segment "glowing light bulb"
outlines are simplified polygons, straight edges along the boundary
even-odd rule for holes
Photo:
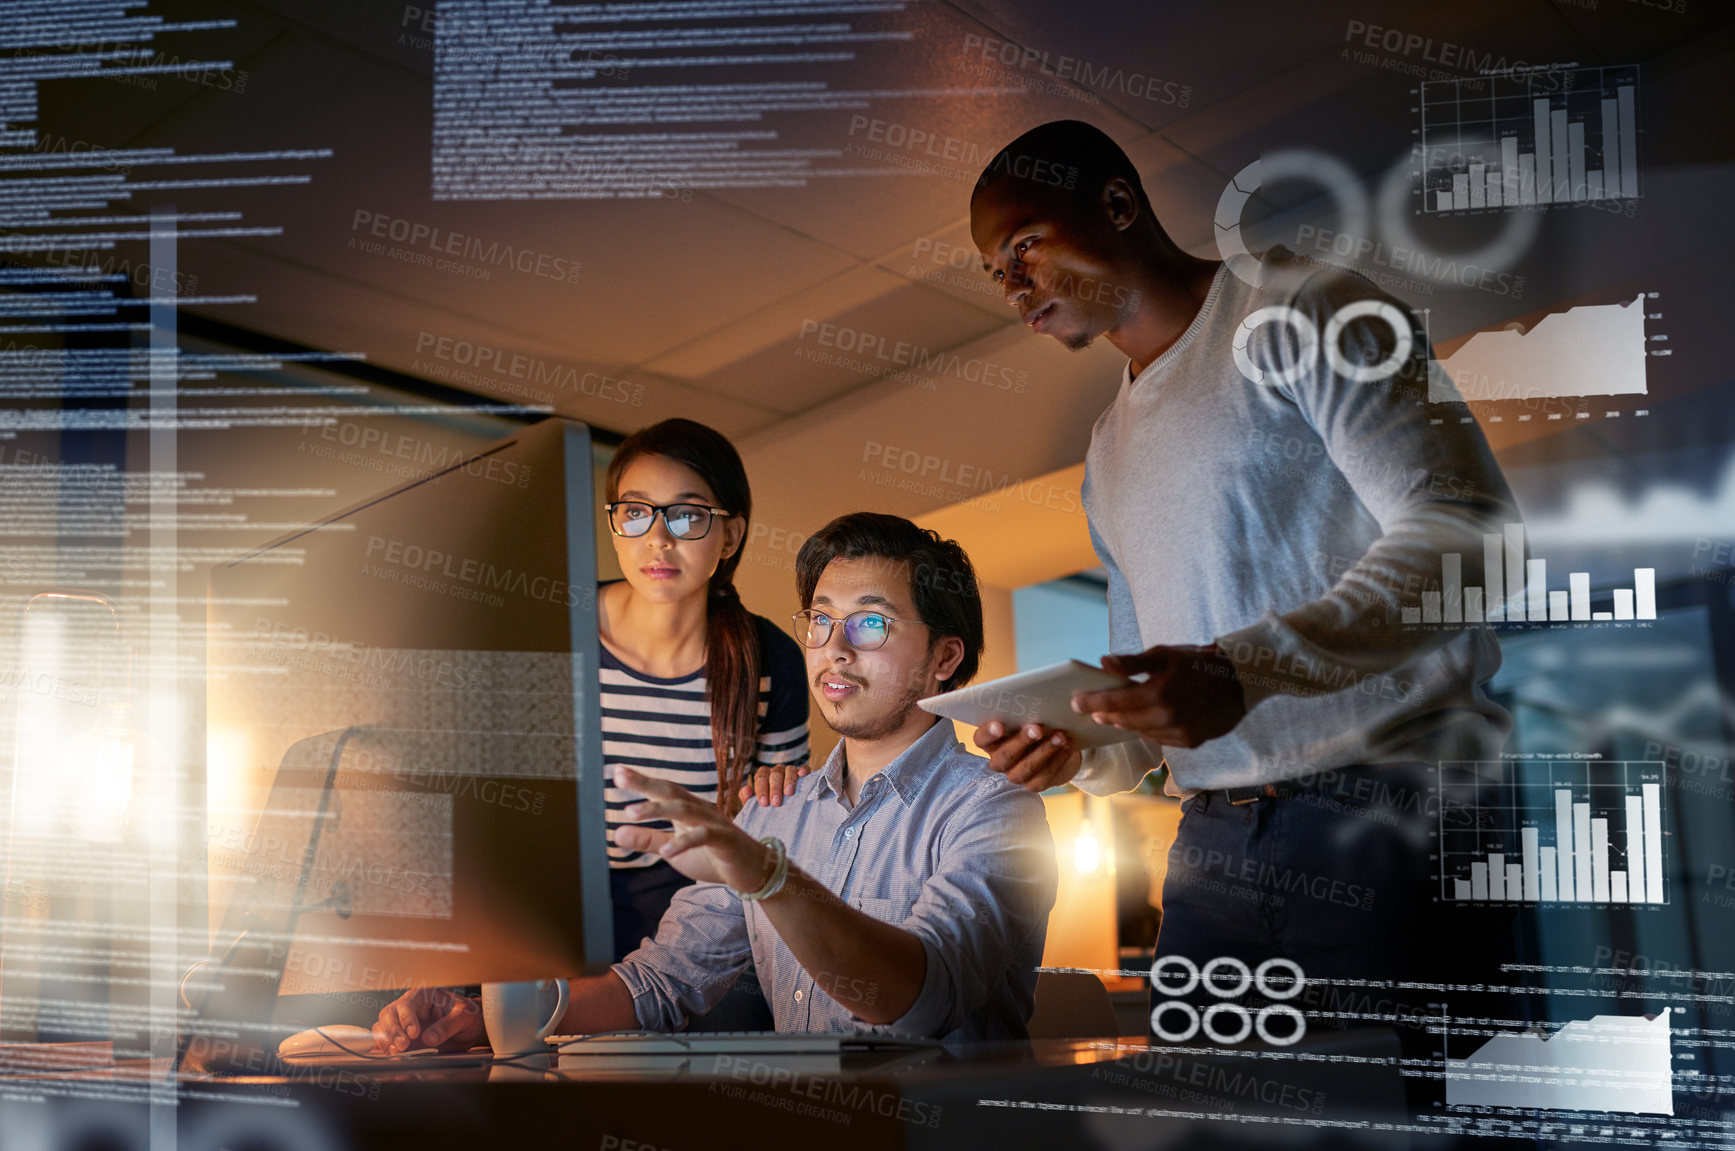
[[[1092,823],[1088,818],[1081,822],[1079,832],[1075,840],[1073,860],[1075,869],[1081,873],[1092,873],[1100,867],[1100,846]]]
[[[127,818],[134,791],[135,734],[121,727],[106,727],[73,740],[66,752],[67,788],[65,808],[68,820],[75,832],[87,839],[100,842],[113,842],[122,838],[127,829]]]

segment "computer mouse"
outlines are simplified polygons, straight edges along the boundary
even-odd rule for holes
[[[284,1058],[333,1055],[349,1055],[368,1056],[376,1054],[373,1034],[367,1026],[337,1024],[318,1027],[289,1036],[280,1043],[277,1054]]]

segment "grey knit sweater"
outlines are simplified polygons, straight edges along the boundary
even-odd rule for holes
[[[1236,665],[1250,713],[1231,733],[1191,750],[1135,742],[1088,753],[1077,783],[1098,795],[1127,789],[1166,758],[1176,792],[1273,781],[1352,764],[1494,758],[1511,720],[1481,689],[1500,664],[1498,644],[1486,627],[1400,624],[1400,609],[1441,588],[1442,555],[1459,553],[1467,585],[1481,583],[1483,536],[1518,518],[1512,496],[1476,422],[1461,403],[1427,404],[1424,337],[1410,322],[1416,354],[1407,368],[1379,379],[1357,380],[1397,350],[1394,330],[1375,316],[1348,316],[1335,336],[1342,357],[1333,366],[1321,341],[1311,357],[1287,322],[1266,322],[1237,335],[1244,319],[1263,307],[1289,308],[1307,335],[1324,335],[1335,314],[1356,300],[1396,303],[1358,275],[1277,252],[1267,255],[1263,283],[1253,288],[1220,267],[1202,308],[1182,337],[1133,380],[1129,367],[1117,397],[1094,426],[1083,494],[1096,549],[1108,570],[1112,645],[1120,653],[1157,645],[1215,643]],[[1238,340],[1258,383],[1236,366]]]

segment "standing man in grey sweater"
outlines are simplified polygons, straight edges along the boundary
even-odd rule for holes
[[[1315,1006],[1343,1005],[1342,980],[1426,977],[1446,935],[1457,938],[1458,974],[1474,962],[1464,954],[1466,928],[1495,955],[1504,934],[1433,904],[1426,829],[1435,817],[1427,787],[1442,762],[1496,759],[1511,720],[1482,690],[1499,666],[1499,647],[1484,626],[1400,626],[1398,609],[1441,587],[1442,555],[1482,555],[1483,536],[1516,517],[1512,497],[1479,429],[1462,404],[1426,405],[1427,344],[1407,310],[1358,275],[1272,251],[1256,286],[1179,249],[1161,228],[1129,158],[1105,133],[1076,120],[1039,126],[1006,146],[981,174],[971,202],[972,233],[987,270],[1031,329],[1076,350],[1103,336],[1129,359],[1117,398],[1095,423],[1083,491],[1094,546],[1108,573],[1113,654],[1102,666],[1143,680],[1123,690],[1081,693],[1073,707],[1140,738],[1082,755],[1062,732],[986,724],[975,737],[996,770],[1037,791],[1070,781],[1097,795],[1128,790],[1166,763],[1169,792],[1185,797],[1184,815],[1169,860],[1158,955],[1201,967],[1212,958],[1291,960],[1307,972]],[[1174,1039],[1189,1028],[1186,1011],[1152,1019],[1157,1035]]]

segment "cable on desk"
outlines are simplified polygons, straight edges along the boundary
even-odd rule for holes
[[[402,1059],[408,1057],[439,1053],[439,1048],[428,1047],[409,1050],[399,1053],[383,1053],[371,1051],[358,1051],[350,1047],[330,1034],[322,1027],[317,1026],[310,1029],[345,1053],[360,1058],[371,1061]],[[280,1060],[293,1067],[296,1056],[285,1057],[280,1055]]]

